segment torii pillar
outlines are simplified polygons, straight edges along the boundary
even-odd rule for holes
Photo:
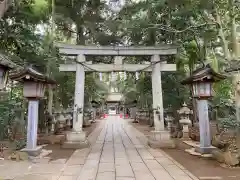
[[[152,55],[151,60],[152,65],[153,63],[152,72],[152,88],[153,104],[153,108],[154,126],[155,130],[151,132],[151,136],[149,138],[148,142],[149,146],[153,147],[154,148],[174,148],[175,146],[173,141],[171,138],[170,133],[169,131],[165,129],[164,122],[164,113],[163,102],[162,91],[161,70],[161,65],[166,64],[165,62],[160,62],[160,57],[157,53],[156,55]]]
[[[80,62],[76,64],[76,71],[75,90],[74,106],[73,121],[73,127],[72,131],[67,134],[66,137],[66,142],[63,143],[62,148],[71,149],[79,149],[84,148],[89,146],[89,144],[86,138],[86,134],[83,130],[82,128],[83,124],[84,112],[84,91],[85,77],[85,73],[84,66],[80,64],[86,61],[85,55],[81,54],[77,56],[77,61]]]

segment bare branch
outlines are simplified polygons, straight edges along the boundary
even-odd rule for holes
[[[151,23],[152,27],[147,27],[150,28],[157,28],[171,32],[178,33],[182,33],[186,31],[193,31],[193,29],[194,29],[206,26],[212,25],[216,25],[216,23],[202,23],[204,24],[197,25],[193,25],[186,28],[182,30],[178,30],[171,27],[165,26],[167,25],[159,24],[152,24]],[[170,29],[165,29],[168,28]],[[162,27],[159,27],[160,26]],[[164,27],[166,28],[163,28]]]

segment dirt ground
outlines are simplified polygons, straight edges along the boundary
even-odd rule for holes
[[[189,149],[189,146],[185,145],[184,143],[180,143],[178,148],[176,149],[169,149],[163,150],[181,164],[188,170],[200,179],[209,180],[240,180],[240,168],[237,168],[233,169],[221,167],[219,163],[218,162],[214,160],[204,159],[199,157],[193,156],[189,154],[184,151],[185,149]],[[132,123],[133,126],[146,135],[149,135],[150,131],[154,129],[148,126],[146,122],[141,122],[138,124]]]
[[[53,161],[59,159],[69,159],[74,152],[74,150],[70,149],[62,149],[60,144],[48,144],[48,145],[44,147],[44,149],[51,150],[52,150],[52,152],[49,156]],[[91,126],[83,128],[83,129],[86,133],[86,134],[88,137],[90,133],[93,132],[94,129],[98,126],[100,122],[98,121],[96,121],[96,123],[91,124]]]

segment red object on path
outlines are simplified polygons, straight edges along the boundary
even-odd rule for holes
[[[104,114],[104,118],[107,118],[107,114]]]
[[[120,114],[120,118],[122,118],[122,114]]]
[[[125,116],[127,119],[129,117],[127,113]]]

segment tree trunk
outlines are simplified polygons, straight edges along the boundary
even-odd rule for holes
[[[219,30],[219,35],[221,39],[222,45],[223,50],[225,58],[229,61],[231,60],[231,58],[229,50],[228,43],[225,37],[224,31],[222,25],[221,18],[217,9],[215,9],[215,17],[217,24],[218,22]]]
[[[12,0],[3,0],[1,1],[0,2],[0,20],[4,15],[6,11],[7,11],[9,7],[12,2]]]
[[[236,59],[240,58],[240,52],[238,38],[237,29],[235,16],[233,15],[231,24],[231,28],[232,42],[233,57],[231,57],[235,60],[238,60]]]

